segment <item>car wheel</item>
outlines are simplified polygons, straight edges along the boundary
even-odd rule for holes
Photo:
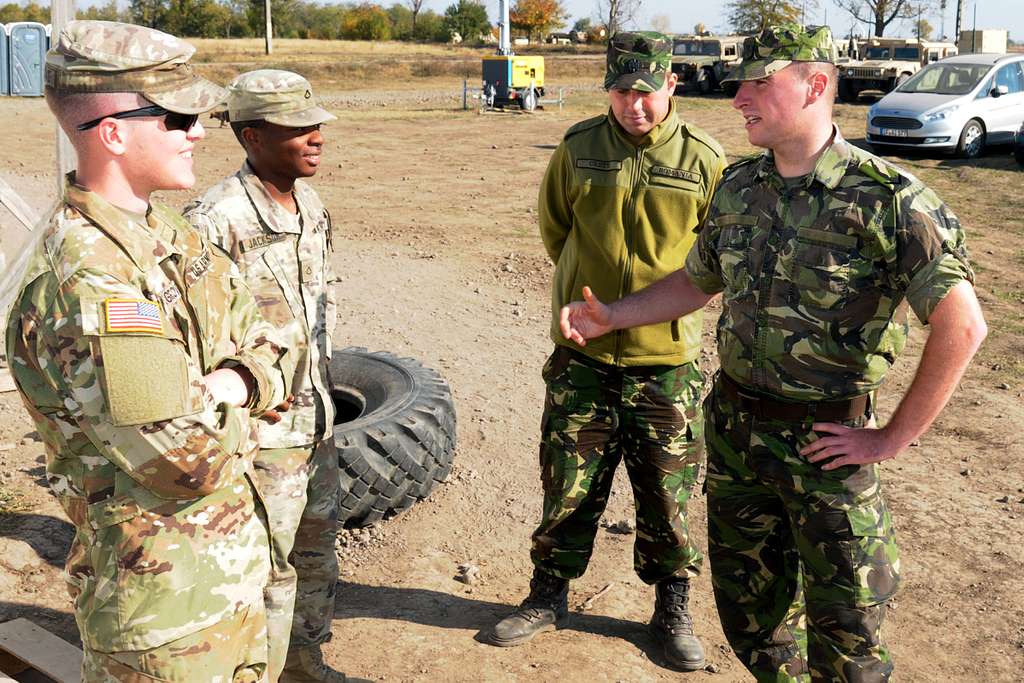
[[[333,435],[339,458],[341,486],[339,520],[346,527],[365,526],[397,513],[429,495],[436,484],[445,480],[450,472],[456,437],[456,416],[449,386],[439,374],[412,359],[355,347],[335,350],[330,361],[331,393],[337,412]]]
[[[697,73],[696,80],[696,88],[701,95],[706,95],[711,92],[713,83],[710,75],[707,70],[702,69]]]
[[[961,134],[957,148],[957,153],[960,157],[968,159],[978,157],[981,153],[984,147],[985,137],[985,132],[981,123],[977,119],[972,119],[965,126]]]

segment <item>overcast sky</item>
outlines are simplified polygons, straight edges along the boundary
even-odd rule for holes
[[[643,0],[641,18],[636,24],[639,28],[648,27],[651,17],[664,14],[670,18],[672,32],[690,32],[697,23],[702,22],[715,32],[726,32],[728,25],[725,8],[726,0],[704,0],[697,2],[682,0]],[[1019,41],[1024,39],[1024,0],[966,0],[963,21],[964,29],[972,27],[975,7],[977,11],[977,28],[1001,28],[1009,30],[1011,38]],[[846,35],[854,22],[849,14],[839,9],[829,0],[821,0],[819,9],[807,16],[806,23],[825,23],[825,18],[836,34]],[[596,0],[561,0],[574,21],[580,17],[596,17]],[[956,0],[947,0],[947,9],[944,24],[947,35],[952,35],[955,24]],[[909,21],[903,26],[888,28],[887,35],[911,35],[911,25]],[[450,0],[427,0],[427,5],[440,12],[449,4]],[[485,0],[485,5],[495,21],[498,13],[498,0]],[[938,33],[943,23],[937,14],[927,17]],[[865,33],[864,25],[859,26],[859,33]]]

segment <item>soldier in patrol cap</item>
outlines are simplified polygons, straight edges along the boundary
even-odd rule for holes
[[[649,626],[671,665],[688,671],[704,667],[705,656],[688,611],[689,581],[698,574],[703,560],[689,533],[685,506],[699,474],[703,455],[701,410],[702,376],[698,366],[702,320],[700,311],[660,324],[624,332],[582,348],[560,336],[558,309],[581,294],[580,286],[589,283],[601,296],[613,300],[627,295],[672,272],[683,261],[709,208],[711,197],[725,165],[723,149],[708,133],[682,120],[672,97],[677,77],[671,71],[671,40],[658,32],[617,33],[608,44],[605,87],[609,94],[610,111],[570,127],[550,161],[539,192],[540,232],[554,266],[551,336],[556,348],[542,370],[546,386],[540,452],[544,504],[542,518],[532,537],[531,557],[535,567],[529,597],[487,635],[490,643],[501,646],[519,645],[540,633],[566,624],[568,582],[585,573],[616,468],[624,459],[636,502],[635,570],[644,582],[656,587],[655,611]]]
[[[144,27],[101,21],[72,21],[62,30],[46,60],[46,101],[77,151],[78,170],[68,175],[62,201],[39,235],[18,286],[6,332],[6,347],[16,385],[46,447],[48,482],[77,531],[65,567],[84,650],[84,681],[264,681],[267,658],[266,625],[262,596],[270,561],[267,533],[259,518],[249,477],[256,446],[253,419],[284,403],[291,372],[280,369],[289,359],[273,328],[262,320],[253,297],[232,262],[170,208],[150,201],[153,191],[184,189],[194,184],[193,150],[204,134],[197,115],[223,102],[224,90],[193,73],[189,60],[195,48],[170,35]]]
[[[332,243],[330,218],[314,189],[301,179],[316,175],[324,143],[321,125],[336,118],[318,105],[308,81],[297,73],[267,69],[240,74],[228,87],[227,109],[230,123],[247,156],[240,170],[213,187],[186,208],[185,215],[197,229],[232,256],[254,293],[263,315],[298,356],[292,387],[296,402],[279,423],[259,425],[260,450],[255,463],[258,487],[268,512],[272,553],[271,577],[266,590],[272,681],[281,673],[281,681],[342,681],[345,677],[324,664],[320,645],[330,638],[338,567],[335,546],[340,482],[338,459],[331,438],[334,414],[328,371],[336,313],[330,257]]]
[[[562,310],[562,333],[580,343],[613,330],[669,319],[699,308],[720,292],[724,299],[717,337],[721,368],[707,402],[709,557],[720,619],[733,650],[758,681],[885,681],[894,667],[879,632],[887,606],[898,588],[899,564],[892,520],[881,492],[878,463],[896,457],[922,435],[943,408],[986,333],[959,220],[930,189],[903,170],[846,142],[832,120],[836,80],[835,51],[828,27],[772,26],[746,41],[743,63],[728,76],[740,84],[732,106],[743,115],[749,141],[767,151],[728,167],[685,267],[636,295],[606,307],[590,294]],[[914,380],[885,427],[877,427],[874,415],[875,393],[908,338],[904,299],[919,320],[931,328]]]

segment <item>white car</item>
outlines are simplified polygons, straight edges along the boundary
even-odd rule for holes
[[[968,54],[946,58],[925,67],[869,108],[866,139],[879,153],[894,148],[932,149],[955,152],[966,159],[978,156],[986,145],[1011,142],[1024,116],[1024,54]]]

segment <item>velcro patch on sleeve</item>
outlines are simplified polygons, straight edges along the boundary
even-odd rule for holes
[[[579,159],[574,162],[577,168],[607,171],[615,171],[622,169],[622,162],[618,160]]]
[[[157,303],[144,299],[128,299],[110,298],[103,301],[105,324],[105,333],[136,332],[160,335],[164,335],[164,325],[160,307]]]
[[[700,182],[700,175],[694,172],[682,169],[660,166],[655,166],[651,168],[651,175],[667,177],[685,180],[699,184]]]
[[[243,253],[256,249],[260,249],[282,241],[288,239],[288,235],[281,233],[279,234],[265,234],[246,239],[240,241],[240,249]]]

